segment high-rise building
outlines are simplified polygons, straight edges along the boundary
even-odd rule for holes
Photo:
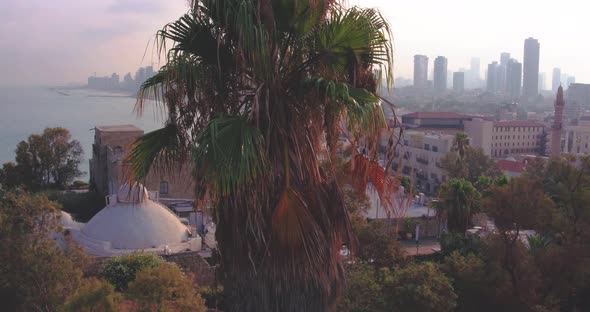
[[[424,55],[414,55],[414,86],[422,88],[427,87],[428,75],[428,57]]]
[[[555,94],[556,93],[558,88],[561,84],[561,72],[560,68],[555,68],[553,69],[552,80],[552,90]]]
[[[469,73],[468,77],[468,81],[467,85],[471,88],[479,88],[480,86],[481,73],[480,72],[480,59],[475,57],[471,58],[471,64]]]
[[[514,59],[510,59],[507,64],[506,83],[506,92],[511,98],[515,99],[519,97],[521,92],[522,74],[522,64],[518,62],[518,61]]]
[[[492,93],[496,93],[498,89],[497,88],[497,73],[498,63],[494,61],[494,62],[488,65],[487,76],[487,91]]]
[[[465,73],[463,72],[454,72],[453,75],[453,88],[454,92],[458,93],[462,93],[464,91],[465,85]]]
[[[506,52],[502,52],[500,58],[500,65],[507,65],[510,59],[510,53]]]
[[[569,85],[566,94],[566,99],[565,116],[570,120],[579,118],[582,112],[590,108],[590,84],[573,83]]]
[[[442,93],[446,90],[447,86],[447,59],[442,56],[438,56],[435,60],[434,65],[434,69],[433,82],[434,88],[437,93]]]
[[[506,93],[507,89],[507,61],[504,62],[506,63],[498,65],[496,69],[496,91],[499,93]]]
[[[524,50],[523,75],[523,96],[528,99],[534,98],[538,95],[539,91],[538,89],[539,85],[539,67],[540,49],[540,45],[537,39],[531,38],[525,39]]]
[[[539,73],[538,84],[538,90],[541,91],[545,90],[546,82],[546,73]]]

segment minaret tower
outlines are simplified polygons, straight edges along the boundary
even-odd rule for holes
[[[563,114],[565,102],[563,96],[563,89],[561,85],[560,85],[557,91],[557,95],[554,107],[554,119],[551,132],[551,157],[558,157],[561,153],[561,141],[563,125]]]

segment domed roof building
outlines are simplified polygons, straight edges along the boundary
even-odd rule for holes
[[[75,241],[81,245],[87,253],[97,256],[108,256],[124,254],[140,251],[158,253],[173,253],[190,250],[197,251],[201,249],[201,237],[193,237],[189,229],[173,212],[163,205],[150,199],[146,188],[138,182],[132,185],[126,184],[121,187],[116,195],[108,196],[107,205],[86,224],[74,222],[67,213],[62,213],[61,223],[64,229],[69,231]]]

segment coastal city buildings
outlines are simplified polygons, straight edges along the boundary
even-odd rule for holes
[[[531,99],[536,97],[539,92],[538,88],[539,84],[539,68],[540,46],[538,40],[531,37],[525,40],[524,49],[523,76],[523,96],[527,99]]]
[[[434,91],[439,94],[443,93],[447,87],[447,59],[442,56],[438,56],[434,62],[434,75],[433,79]]]
[[[414,55],[414,65],[413,86],[419,88],[423,88],[427,87],[428,83],[428,57],[424,55]]]
[[[123,81],[120,81],[120,76],[114,72],[111,76],[101,77],[97,77],[96,75],[89,77],[88,76],[87,87],[91,89],[106,91],[129,91],[133,92],[137,91],[143,82],[155,75],[153,66],[149,66],[145,67],[139,68],[135,74],[135,78],[132,77],[131,73],[127,73],[123,78]]]

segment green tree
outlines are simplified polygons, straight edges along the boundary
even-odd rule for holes
[[[121,295],[115,292],[114,288],[108,281],[91,278],[84,281],[84,282],[80,289],[72,296],[68,300],[64,307],[59,311],[66,312],[119,312],[118,303],[121,299]]]
[[[7,190],[12,190],[18,187],[22,184],[21,180],[22,180],[19,174],[18,169],[16,164],[12,162],[5,162],[0,170],[0,188]]]
[[[143,311],[149,311],[154,312],[167,311],[206,312],[205,302],[198,293],[196,287],[192,285],[190,277],[185,275],[174,263],[164,262],[156,267],[150,268],[146,268],[138,272],[135,280],[129,284],[128,294]]]
[[[17,171],[22,185],[31,190],[38,190],[43,188],[54,187],[63,189],[77,177],[83,174],[78,168],[83,158],[83,150],[81,144],[76,140],[72,140],[70,132],[66,129],[57,127],[59,128],[46,128],[40,136],[36,134],[29,136],[28,141],[21,141],[17,146],[16,151],[16,157]]]
[[[396,271],[390,276],[385,278],[384,283],[384,294],[386,302],[387,311],[410,311],[435,312],[455,311],[457,296],[454,291],[450,281],[439,269],[437,265],[431,262],[416,264],[411,264],[404,268]]]
[[[386,311],[385,306],[384,297],[382,293],[382,282],[374,266],[364,263],[354,263],[346,266],[346,279],[347,283],[344,292],[344,298],[337,311],[348,312],[382,312]]]
[[[400,244],[397,240],[397,234],[394,230],[395,226],[386,224],[380,221],[374,221],[376,222],[371,222],[362,227],[357,233],[358,243],[358,257],[363,260],[372,264],[378,268],[385,267],[392,268],[405,262],[405,255]]]
[[[58,217],[59,210],[57,204],[50,202],[44,195],[31,195],[21,192],[0,194],[0,264],[0,301],[4,310],[9,311],[42,311],[53,312],[63,305],[67,298],[76,292],[82,282],[82,269],[87,265],[87,257],[68,240],[62,241],[63,245],[61,249],[51,237],[61,240],[56,236],[61,230]]]
[[[112,257],[105,261],[102,270],[102,276],[114,286],[119,292],[127,289],[129,283],[135,280],[137,272],[149,268],[155,268],[165,262],[158,256],[153,254],[136,253],[136,254],[114,257]]]
[[[464,146],[463,156],[461,156],[456,152],[447,153],[441,160],[441,165],[449,174],[451,178],[465,179],[474,184],[476,183],[481,176],[486,176],[492,178],[500,177],[501,173],[494,160],[485,154],[481,148],[476,148],[469,146]]]
[[[469,138],[466,134],[462,132],[458,132],[457,134],[456,132],[455,139],[453,145],[453,150],[457,152],[458,153],[460,158],[463,159],[465,155],[466,149],[468,148],[469,144]]]
[[[347,8],[335,1],[319,0],[295,1],[226,0],[222,1],[203,0],[194,2],[190,12],[164,27],[158,34],[159,43],[172,42],[173,46],[165,53],[166,65],[142,86],[137,108],[140,112],[146,103],[143,99],[150,97],[163,104],[168,115],[165,127],[145,135],[138,140],[129,156],[134,178],[142,180],[155,162],[165,169],[178,160],[193,159],[196,182],[202,192],[199,197],[209,194],[214,206],[217,225],[216,237],[225,275],[224,289],[227,295],[228,311],[325,311],[333,308],[342,284],[343,277],[339,252],[349,233],[349,222],[338,184],[320,166],[320,156],[324,138],[329,157],[334,157],[341,124],[346,124],[352,133],[366,136],[364,142],[374,142],[385,123],[377,91],[382,74],[392,86],[392,52],[388,25],[375,9]]]
[[[478,202],[481,196],[479,193],[471,183],[462,179],[452,179],[442,184],[439,193],[439,201],[437,205],[438,213],[446,217],[449,231],[455,233],[464,233],[467,229],[473,214],[478,206]]]
[[[528,300],[522,290],[528,288],[520,284],[524,276],[533,276],[525,273],[529,269],[523,266],[527,257],[522,251],[521,231],[528,229],[545,230],[549,228],[556,214],[554,204],[545,194],[540,183],[525,177],[512,178],[506,185],[492,187],[490,196],[483,201],[483,206],[486,212],[494,221],[498,234],[495,250],[499,252],[498,261],[504,270],[509,273],[514,296],[520,300]]]

